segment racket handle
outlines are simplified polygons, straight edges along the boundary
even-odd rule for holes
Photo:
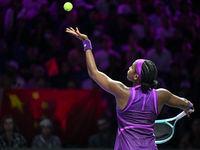
[[[176,116],[177,121],[178,120],[185,116],[186,115],[185,111],[182,111],[181,113]]]
[[[176,116],[177,120],[180,119],[186,115],[185,111],[182,112]],[[195,109],[194,108],[193,106],[190,110],[189,108],[189,112]]]

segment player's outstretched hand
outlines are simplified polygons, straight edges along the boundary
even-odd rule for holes
[[[87,35],[83,34],[80,33],[78,28],[76,26],[76,30],[74,30],[71,26],[70,28],[66,28],[66,32],[67,32],[73,35],[78,38],[78,39],[82,41],[87,40],[88,40],[88,39]]]

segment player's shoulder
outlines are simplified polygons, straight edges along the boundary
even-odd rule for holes
[[[166,89],[162,88],[159,88],[155,90],[158,92],[156,93],[161,94],[171,94],[169,93],[171,92]]]
[[[162,101],[164,101],[169,98],[172,94],[171,92],[166,89],[162,88],[158,88],[160,89],[156,89],[156,90],[158,94],[158,99]]]

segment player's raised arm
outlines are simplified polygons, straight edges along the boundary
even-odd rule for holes
[[[186,113],[188,117],[190,117],[190,113],[194,112],[194,110],[190,112],[187,110],[192,107],[193,107],[193,105],[190,101],[185,98],[182,98],[173,94],[167,90],[162,88],[158,89],[157,88],[159,103],[158,105],[161,106],[158,108],[160,108],[159,112],[161,110],[163,105],[165,104],[171,106],[171,107],[175,107],[179,108],[183,110],[185,110]]]
[[[125,88],[126,89],[128,88],[123,84],[121,82],[115,81],[110,78],[106,75],[98,70],[96,65],[92,51],[92,48],[91,43],[87,36],[88,35],[82,34],[80,33],[77,27],[75,31],[73,28],[67,28],[66,31],[67,32],[73,35],[79,39],[83,42],[84,50],[86,53],[86,61],[88,73],[93,80],[100,86],[105,90],[110,93],[114,95],[117,99],[123,98],[123,94],[122,94]]]

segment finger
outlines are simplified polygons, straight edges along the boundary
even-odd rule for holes
[[[70,28],[71,30],[75,32],[76,32],[71,26]]]
[[[190,118],[190,114],[188,112],[187,114],[188,118]]]
[[[68,28],[66,28],[66,32],[70,31],[70,29]]]
[[[81,34],[78,28],[76,26],[76,32],[80,35]]]
[[[70,30],[67,30],[66,32],[71,34],[77,37],[78,37],[78,34],[77,33]]]

